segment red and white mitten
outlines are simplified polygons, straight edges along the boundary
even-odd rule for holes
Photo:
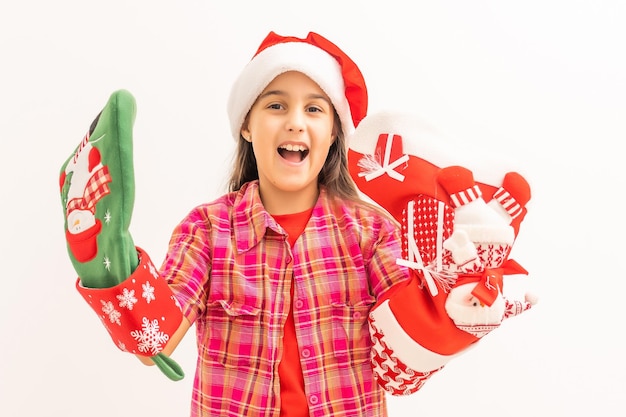
[[[497,189],[493,195],[492,200],[487,203],[493,210],[497,212],[510,224],[517,218],[524,215],[526,210],[526,205],[531,197],[531,193],[529,184],[523,176],[516,172],[509,172],[505,174],[501,187]]]

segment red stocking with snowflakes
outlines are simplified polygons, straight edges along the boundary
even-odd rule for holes
[[[182,323],[182,313],[167,284],[158,274],[147,254],[135,246],[129,228],[134,202],[134,179],[132,145],[132,131],[135,115],[135,100],[129,92],[121,90],[113,93],[105,106],[92,123],[83,139],[62,166],[59,181],[68,254],[74,268],[78,274],[77,289],[102,321],[117,347],[123,351],[151,357],[164,374],[174,380],[182,379],[184,374],[177,363],[162,353],[163,347]]]
[[[378,384],[394,395],[413,393],[451,360],[464,352],[487,334],[501,325],[502,320],[528,310],[537,300],[529,293],[524,300],[508,300],[503,293],[504,275],[528,274],[526,270],[509,257],[530,197],[530,186],[520,174],[506,171],[482,181],[474,179],[474,172],[460,164],[472,162],[467,154],[457,153],[437,132],[414,117],[406,114],[382,113],[365,117],[350,140],[349,165],[351,174],[360,190],[384,208],[402,224],[403,257],[396,262],[409,268],[411,278],[389,290],[370,312],[369,323],[374,344],[372,362]]]

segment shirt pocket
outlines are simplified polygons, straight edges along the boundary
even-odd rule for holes
[[[374,303],[365,301],[354,305],[339,303],[332,303],[332,314],[333,342],[334,354],[337,359],[354,363],[361,363],[370,360],[371,348],[371,342],[368,321],[368,314]]]
[[[256,307],[236,302],[224,300],[217,300],[210,303],[207,307],[207,339],[203,346],[206,351],[207,356],[227,367],[234,367],[249,366],[259,362],[262,345],[262,337],[263,329],[261,321],[261,309]]]

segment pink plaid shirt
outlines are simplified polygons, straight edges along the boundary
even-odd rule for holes
[[[239,192],[228,194],[211,203],[196,207],[174,230],[168,253],[161,272],[170,284],[187,318],[196,325],[199,359],[195,377],[191,409],[191,416],[280,416],[279,384],[290,382],[278,380],[278,365],[281,359],[283,328],[292,302],[306,392],[311,416],[386,416],[385,392],[375,382],[370,362],[371,341],[367,319],[369,311],[379,296],[394,284],[406,278],[406,271],[395,265],[401,254],[399,231],[394,223],[370,208],[332,200],[323,188],[306,228],[291,249],[286,240],[285,232],[265,210],[259,197],[257,181],[246,184]],[[294,284],[294,300],[289,296],[292,275]]]

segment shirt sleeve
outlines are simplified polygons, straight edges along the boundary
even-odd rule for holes
[[[401,244],[399,227],[393,221],[380,217],[377,229],[376,239],[372,246],[369,263],[368,262],[370,285],[377,300],[393,286],[398,283],[408,279],[408,273],[405,267],[402,267],[396,264],[396,260],[401,257]]]
[[[166,279],[178,302],[185,317],[192,323],[201,315],[205,308],[208,294],[210,272],[211,268],[210,249],[210,234],[211,226],[203,209],[197,208],[181,221],[174,229],[170,240],[167,254],[160,271],[162,276]]]

